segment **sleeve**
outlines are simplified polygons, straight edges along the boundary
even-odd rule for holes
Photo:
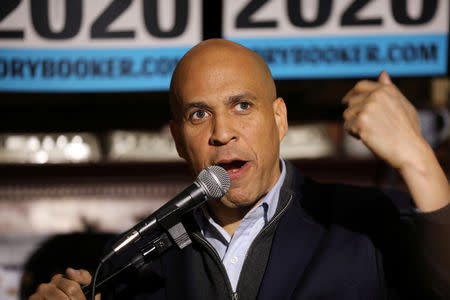
[[[396,190],[342,185],[335,185],[334,195],[329,195],[332,200],[333,222],[341,225],[348,229],[362,234],[368,237],[378,253],[380,277],[383,277],[391,299],[450,299],[450,205],[434,212],[422,213],[417,210],[408,194]]]
[[[421,252],[419,256],[423,259],[427,280],[434,292],[441,299],[450,299],[450,204],[436,211],[425,213],[418,212],[416,216],[416,220],[419,229],[420,245]]]
[[[414,296],[422,295],[418,298],[427,299],[450,299],[450,204],[436,211],[424,213],[416,209],[409,195],[394,190],[382,190],[392,202],[398,213],[398,221],[389,222],[381,234],[388,238],[382,242],[387,242],[382,247],[382,254],[386,263],[387,278],[394,282],[402,282],[403,287],[408,288]],[[404,278],[390,278],[389,272]]]

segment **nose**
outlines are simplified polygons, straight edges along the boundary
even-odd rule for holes
[[[225,116],[215,116],[212,131],[209,142],[211,145],[218,146],[225,145],[234,140],[238,138],[235,131],[233,128],[233,121]]]

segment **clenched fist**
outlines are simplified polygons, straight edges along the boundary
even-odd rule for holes
[[[416,110],[391,81],[387,73],[384,70],[380,75],[378,81],[360,81],[355,86],[341,101],[349,106],[344,112],[344,127],[350,134],[361,139],[366,146],[370,149],[378,156],[396,169],[400,169],[407,166],[415,158],[417,148],[422,148],[426,142],[420,132]]]
[[[357,83],[343,98],[342,102],[348,106],[343,115],[345,120],[344,127],[350,134],[358,138],[376,155],[385,161],[399,172],[405,181],[416,205],[422,211],[433,211],[448,205],[450,201],[450,187],[446,177],[435,156],[433,151],[420,132],[417,114],[416,110],[392,82],[387,72],[383,71],[376,82],[364,80]]]

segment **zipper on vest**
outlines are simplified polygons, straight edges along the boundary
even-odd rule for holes
[[[209,250],[212,252],[213,259],[215,260],[217,265],[219,265],[219,267],[224,278],[230,295],[232,300],[237,300],[238,296],[237,292],[233,292],[232,286],[225,268],[215,248],[205,239],[201,235],[196,232],[192,233],[193,238],[194,237]]]
[[[215,248],[200,234],[196,232],[193,232],[192,235],[194,237],[202,244],[211,252],[214,259],[219,266],[223,275],[230,294],[232,300],[238,300],[238,292],[233,292],[229,278],[225,268]],[[247,258],[248,254],[253,248],[256,240],[282,216],[289,206],[292,200],[293,196],[292,193],[287,203],[263,228],[257,235],[250,246],[248,250],[244,259],[244,264],[241,270],[241,272],[244,268],[245,262]],[[242,271],[239,275],[238,281],[237,288],[239,287],[240,278],[242,274]]]
[[[237,289],[238,289],[240,280],[242,273],[243,268],[244,270],[245,263],[247,259],[248,255],[254,247],[255,243],[260,236],[274,224],[277,220],[281,218],[281,217],[287,209],[292,201],[293,195],[291,194],[289,199],[285,206],[264,226],[254,239],[251,244],[245,256],[244,261],[238,280]],[[237,298],[237,294],[236,292],[236,296]]]

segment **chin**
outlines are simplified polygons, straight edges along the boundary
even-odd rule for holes
[[[236,194],[234,193],[229,193],[228,195],[221,200],[222,204],[230,208],[239,208],[253,206],[259,199],[255,200],[254,196],[245,195],[241,193]]]

